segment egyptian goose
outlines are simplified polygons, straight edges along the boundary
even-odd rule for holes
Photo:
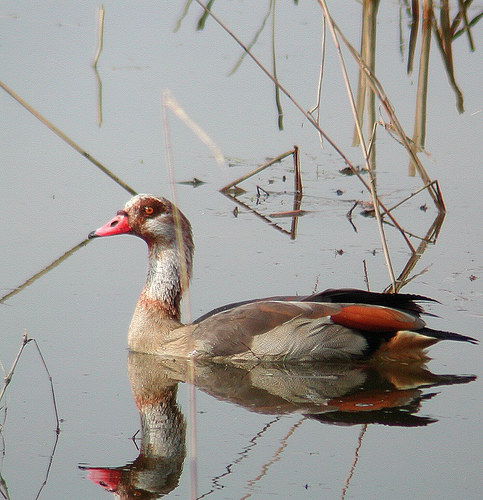
[[[136,306],[128,331],[128,347],[134,351],[173,357],[205,358],[220,362],[265,361],[303,362],[308,361],[355,361],[379,356],[388,359],[425,359],[424,349],[441,340],[453,340],[477,343],[475,339],[455,333],[429,329],[421,318],[424,309],[415,302],[433,300],[419,295],[375,293],[351,289],[329,290],[306,297],[277,297],[252,300],[224,306],[208,313],[189,325],[184,325],[180,319],[180,302],[191,275],[194,248],[190,223],[175,205],[163,198],[141,193],[133,197],[117,215],[103,226],[89,234],[90,238],[130,233],[141,238],[148,244],[148,269],[146,282]]]

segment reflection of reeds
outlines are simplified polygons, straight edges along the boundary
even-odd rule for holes
[[[483,13],[480,13],[470,20],[468,16],[468,10],[472,1],[459,1],[453,21],[450,16],[450,0],[441,0],[439,8],[439,26],[432,0],[422,0],[422,14],[423,20],[421,34],[421,45],[417,95],[413,141],[420,151],[424,148],[425,141],[427,88],[431,35],[433,31],[450,84],[456,96],[456,107],[460,113],[464,112],[464,100],[463,95],[456,81],[452,49],[452,42],[462,34],[466,32],[471,52],[475,50],[471,29],[482,17]],[[408,56],[408,74],[412,71],[420,14],[419,1],[413,1],[410,9],[411,23]],[[415,164],[410,161],[410,174],[414,175]]]

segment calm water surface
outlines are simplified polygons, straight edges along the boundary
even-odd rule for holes
[[[481,346],[444,343],[432,349],[427,371],[402,367],[302,369],[195,367],[196,391],[186,381],[185,369],[142,356],[127,356],[126,331],[145,273],[145,246],[138,239],[128,237],[94,241],[1,304],[0,362],[9,371],[25,333],[37,340],[53,379],[61,430],[58,439],[48,377],[33,343],[25,348],[1,406],[0,493],[13,499],[49,498],[102,499],[111,496],[104,488],[117,489],[118,497],[131,498],[135,487],[178,498],[477,498],[481,491],[481,377],[473,380],[464,375],[481,376]],[[376,223],[353,210],[354,231],[346,216],[356,200],[370,199],[357,178],[340,175],[344,163],[327,143],[321,148],[316,132],[283,96],[284,129],[278,130],[274,86],[247,57],[233,75],[228,77],[242,51],[210,18],[202,31],[195,30],[202,10],[194,3],[175,32],[185,2],[105,2],[104,46],[97,65],[102,85],[102,122],[99,126],[99,84],[91,65],[96,52],[98,2],[4,2],[0,6],[0,80],[136,191],[172,196],[163,127],[162,96],[167,89],[191,118],[205,130],[225,155],[226,165],[218,165],[211,152],[188,127],[169,112],[170,143],[176,182],[199,178],[203,185],[174,184],[178,204],[193,223],[196,246],[195,272],[185,316],[194,318],[219,305],[256,296],[300,293],[345,286],[365,288],[364,260],[372,290],[383,290],[389,283]],[[433,39],[429,80],[426,149],[420,156],[430,176],[439,180],[448,212],[436,243],[427,247],[404,291],[432,296],[442,303],[431,306],[430,326],[478,337],[481,331],[482,290],[481,157],[481,25],[472,31],[478,51],[471,53],[464,35],[453,43],[456,78],[465,98],[465,113],[458,114],[442,61]],[[1,91],[1,295],[9,293],[81,241],[122,207],[130,195],[69,146],[5,92]],[[217,189],[296,145],[300,147],[304,197],[295,241],[240,206],[235,218],[233,201],[221,195]],[[277,77],[305,110],[315,106],[320,56],[321,11],[317,3],[277,3],[275,18]],[[376,72],[408,135],[412,135],[417,73],[405,74],[409,21],[397,2],[384,2],[378,13]],[[356,164],[361,164],[360,149],[352,147],[351,116],[335,50],[328,39],[323,91],[322,126]],[[293,164],[289,158],[245,183],[244,202],[265,215],[293,208]],[[420,179],[407,176],[408,157],[392,138],[380,130],[377,145],[378,184],[383,201],[390,206],[420,187]],[[265,2],[214,2],[215,13],[248,44],[267,15]],[[425,193],[397,210],[398,221],[411,233],[424,237],[438,213]],[[359,2],[328,2],[333,16],[355,46],[359,46],[361,15]],[[399,233],[386,229],[396,275],[411,257]],[[253,48],[255,55],[272,71],[271,16]],[[355,87],[358,71],[346,53],[350,80]],[[291,219],[276,219],[284,229],[290,230]],[[257,199],[256,184],[270,192]],[[142,441],[137,405],[144,420]],[[149,398],[154,406],[139,404]]]

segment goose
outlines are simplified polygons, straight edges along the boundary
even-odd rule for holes
[[[477,343],[476,339],[465,335],[428,328],[421,317],[425,309],[418,303],[434,300],[421,295],[377,293],[354,289],[332,289],[306,296],[281,296],[243,301],[218,307],[190,324],[181,323],[180,302],[191,278],[194,247],[191,226],[188,220],[178,208],[167,199],[149,194],[139,194],[130,199],[123,208],[106,224],[89,234],[89,239],[122,234],[134,235],[144,240],[148,248],[148,267],[146,281],[134,311],[128,332],[128,346],[131,351],[176,358],[197,358],[226,363],[235,362],[350,362],[373,359],[421,361],[427,359],[426,348],[442,340],[450,340]]]

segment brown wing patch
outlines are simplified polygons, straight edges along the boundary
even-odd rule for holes
[[[390,308],[378,306],[364,305],[356,304],[358,305],[350,305],[343,307],[341,311],[331,316],[332,321],[337,324],[347,327],[365,331],[380,332],[386,332],[402,330],[409,330],[422,328],[425,324],[423,321],[414,315]]]

